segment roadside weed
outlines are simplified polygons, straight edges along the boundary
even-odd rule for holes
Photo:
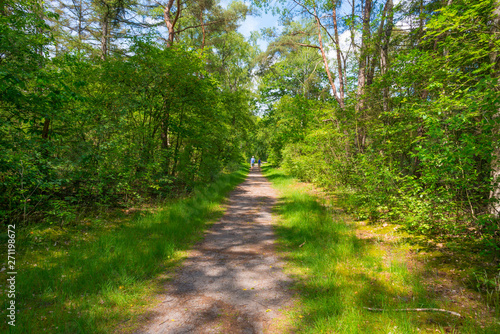
[[[449,292],[431,291],[430,287],[440,286],[426,284],[425,268],[418,266],[417,259],[411,259],[409,247],[395,225],[373,226],[354,221],[339,208],[335,207],[335,198],[326,199],[309,185],[298,182],[277,169],[267,166],[263,168],[265,175],[281,193],[280,200],[275,211],[277,218],[276,232],[279,238],[279,249],[289,264],[286,271],[296,279],[295,287],[299,301],[295,310],[290,313],[296,333],[402,333],[499,333],[500,324],[494,320],[486,323],[465,306],[447,300],[442,296]],[[395,309],[438,308],[462,313],[462,318],[439,312],[402,312]],[[383,312],[371,312],[365,308],[383,309]]]
[[[55,225],[43,226],[30,226],[19,232],[17,243],[18,255],[18,270],[16,292],[16,305],[18,312],[15,326],[8,329],[4,321],[0,326],[1,331],[10,330],[14,333],[104,333],[133,330],[140,322],[140,316],[155,303],[154,296],[160,291],[165,280],[169,278],[167,268],[180,264],[184,253],[202,234],[208,223],[212,222],[222,215],[225,196],[238,184],[243,181],[247,172],[245,168],[236,172],[222,175],[212,184],[196,191],[190,197],[169,203],[152,213],[139,212],[133,217],[107,215],[106,219],[85,220],[65,227]],[[7,306],[5,298],[1,303],[4,317]]]

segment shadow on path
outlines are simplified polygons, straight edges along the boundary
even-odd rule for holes
[[[277,333],[286,330],[281,321],[283,311],[292,304],[292,295],[288,288],[292,281],[283,274],[281,261],[274,252],[274,237],[271,211],[276,202],[277,194],[257,168],[253,169],[246,180],[230,195],[226,213],[206,234],[204,240],[195,246],[174,279],[165,285],[165,300],[147,316],[151,322],[135,334],[180,333],[260,333],[266,332]]]

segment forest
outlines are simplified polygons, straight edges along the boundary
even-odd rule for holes
[[[282,166],[300,178],[344,191],[346,203],[371,220],[387,219],[400,221],[416,232],[436,236],[473,239],[484,252],[499,252],[498,156],[499,58],[499,4],[493,1],[441,1],[377,2],[369,1],[357,3],[301,1],[276,3],[256,0],[255,8],[277,11],[283,29],[265,29],[248,41],[236,29],[251,8],[236,1],[225,9],[213,1],[153,3],[113,1],[52,2],[44,4],[34,1],[6,1],[2,2],[1,41],[1,221],[62,223],[70,221],[86,206],[114,206],[153,198],[172,197],[190,190],[197,183],[211,181],[223,169],[234,165],[254,153]],[[267,50],[261,51],[256,42],[259,35],[269,41]],[[338,16],[337,11],[349,7],[348,15]]]
[[[262,154],[269,154],[269,160],[302,179],[336,190],[346,205],[362,219],[373,221],[397,221],[415,233],[457,244],[472,242],[477,251],[500,255],[499,240],[498,201],[499,149],[498,145],[499,77],[499,25],[500,3],[493,1],[377,1],[366,0],[361,2],[309,1],[284,1],[279,12],[283,23],[282,32],[271,29],[262,32],[270,41],[268,49],[259,55],[259,103],[265,111],[258,121],[259,131],[255,149]],[[262,7],[270,6],[270,2],[257,2]]]
[[[2,1],[1,34],[1,184],[1,220],[28,223],[48,222],[65,224],[75,218],[83,208],[99,206],[122,206],[139,201],[177,196],[190,191],[196,183],[209,182],[224,168],[238,163],[250,128],[256,118],[251,114],[250,67],[256,52],[256,46],[236,32],[237,22],[247,14],[248,7],[238,2],[225,9],[208,0],[189,4],[171,1],[161,5],[121,1],[66,1],[43,3],[36,1]]]
[[[240,1],[196,0],[1,0],[0,13],[0,221],[4,228],[11,224],[28,229],[52,226],[69,230],[97,212],[121,210],[191,197],[199,188],[215,183],[222,175],[239,171],[253,155],[297,178],[333,193],[342,211],[371,224],[398,223],[408,235],[476,255],[487,264],[488,275],[478,284],[484,289],[500,289],[500,0],[266,0]],[[274,27],[259,29],[247,37],[239,30],[245,19],[271,12],[278,21]]]

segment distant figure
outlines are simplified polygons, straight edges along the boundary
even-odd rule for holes
[[[260,170],[261,164],[261,160],[259,157],[258,163],[258,167]]]
[[[250,162],[251,166],[252,171],[253,169],[253,167],[255,163],[255,159],[253,155]]]

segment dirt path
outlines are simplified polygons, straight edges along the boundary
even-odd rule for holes
[[[222,219],[213,225],[202,242],[196,245],[173,280],[167,284],[164,301],[153,312],[153,317],[148,325],[136,334],[180,333],[279,333],[288,331],[286,324],[282,322],[284,309],[292,305],[292,293],[288,290],[291,280],[282,273],[282,263],[274,251],[274,239],[271,210],[278,196],[267,181],[255,167],[246,180],[230,196],[226,213]]]

